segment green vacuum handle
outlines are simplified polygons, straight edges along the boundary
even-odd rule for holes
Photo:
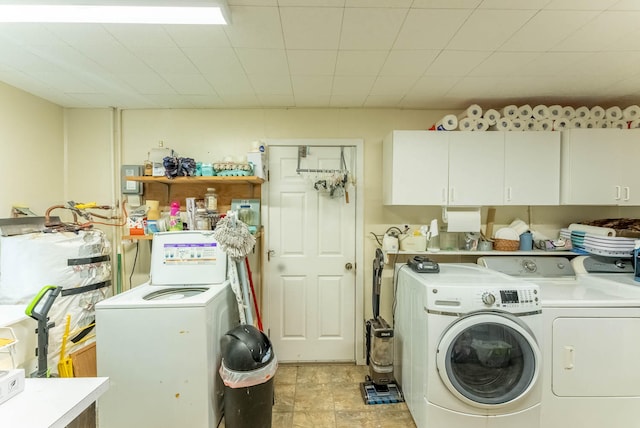
[[[53,302],[60,292],[63,287],[51,285],[47,285],[42,288],[36,295],[27,307],[25,311],[26,315],[38,320],[46,316]],[[45,300],[41,311],[36,310],[37,306],[46,296],[47,300]]]

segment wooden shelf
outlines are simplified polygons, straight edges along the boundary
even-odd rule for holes
[[[152,240],[153,235],[123,235],[121,239],[124,240]]]
[[[256,184],[260,184],[264,183],[264,179],[254,176],[198,176],[186,177],[182,176],[171,179],[166,177],[152,176],[127,176],[125,180],[147,183],[178,184]]]

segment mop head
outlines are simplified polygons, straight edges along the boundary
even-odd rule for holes
[[[237,261],[245,258],[250,251],[254,248],[256,241],[255,236],[251,234],[247,225],[236,218],[235,212],[229,212],[226,217],[219,220],[216,225],[213,235],[216,240],[220,245],[222,250],[226,252],[228,256]]]

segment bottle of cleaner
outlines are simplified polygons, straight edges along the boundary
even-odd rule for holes
[[[437,219],[433,219],[431,222],[428,234],[428,238],[427,251],[432,252],[440,252],[440,242],[438,222]]]
[[[183,230],[183,226],[180,217],[180,205],[178,201],[173,201],[170,206],[169,231],[179,231]]]

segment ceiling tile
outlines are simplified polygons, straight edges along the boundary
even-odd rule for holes
[[[176,90],[169,85],[168,82],[155,73],[129,73],[125,72],[123,73],[116,73],[115,77],[121,80],[141,94],[175,94]]]
[[[290,71],[292,75],[332,75],[336,67],[337,51],[325,50],[287,50],[287,57]]]
[[[409,9],[357,8],[347,8],[344,12],[344,18],[340,42],[340,49],[347,49],[358,50],[369,49],[373,50],[388,49],[392,47],[407,13]]]
[[[234,75],[232,74],[244,73],[242,66],[233,48],[215,48],[193,47],[186,47],[181,49],[187,57],[201,73],[215,74],[216,75],[227,74]]]
[[[231,96],[237,96],[254,95],[255,92],[248,78],[244,73],[236,74],[231,74],[225,73],[218,76],[204,75],[207,80],[214,88],[217,94],[223,97],[230,101]]]
[[[527,10],[476,10],[454,36],[447,47],[448,49],[471,50],[492,50],[496,49],[506,42],[511,36],[535,14],[535,11]]]
[[[546,77],[565,73],[571,68],[573,64],[582,60],[589,55],[588,53],[578,52],[568,52],[566,53],[552,52],[539,54],[535,61],[529,63],[523,73],[528,76],[538,76],[542,81]]]
[[[335,94],[331,96],[330,107],[341,108],[358,108],[363,106],[367,96],[366,94],[350,94],[346,95],[342,94]]]
[[[199,71],[179,47],[165,47],[161,48],[153,47],[137,47],[134,54],[143,61],[150,67],[159,73],[173,73],[194,74]]]
[[[439,52],[438,50],[392,50],[389,54],[383,67],[380,72],[380,76],[415,76],[422,75],[424,72],[437,56]]]
[[[221,98],[214,94],[207,94],[205,95],[184,95],[185,99],[195,108],[221,108],[225,107],[225,105]]]
[[[394,49],[443,49],[450,41],[471,13],[471,10],[425,9],[410,9],[403,25],[394,44]]]
[[[610,7],[610,10],[640,10],[640,3],[636,0],[620,0],[614,5]]]
[[[602,11],[607,9],[616,3],[619,0],[551,0],[545,7],[545,9],[572,10],[591,10]]]
[[[411,7],[413,8],[448,9],[474,9],[483,2],[481,0],[414,0]]]
[[[231,93],[227,94],[220,94],[221,99],[224,103],[225,107],[230,108],[248,108],[262,107],[257,97],[252,93]]]
[[[539,53],[519,52],[497,52],[490,55],[485,61],[480,64],[468,74],[472,76],[500,76],[519,75],[525,71],[528,64],[538,57]]]
[[[51,85],[61,92],[91,93],[100,92],[96,90],[94,86],[84,81],[77,76],[65,72],[34,71],[26,73],[35,79],[39,80],[45,84]]]
[[[535,51],[544,52],[561,43],[564,39],[584,25],[595,17],[598,12],[588,11],[540,11],[499,48],[500,50],[511,51]]]
[[[80,46],[76,46],[80,52],[110,72],[128,72],[132,73],[141,72],[151,72],[149,66],[131,52],[119,44],[117,45],[103,45],[98,49],[94,46],[84,45]]]
[[[331,95],[319,94],[311,94],[305,93],[301,95],[296,93],[294,96],[296,106],[305,107],[326,107],[330,104],[331,100]]]
[[[440,54],[429,67],[424,75],[435,76],[465,76],[485,60],[492,52],[451,51],[443,51]]]
[[[405,97],[410,97],[412,94],[417,95],[422,97],[427,96],[440,97],[445,95],[460,79],[460,77],[450,76],[424,76],[416,81],[410,93]]]
[[[103,25],[91,24],[47,24],[46,28],[71,46],[93,46],[94,49],[104,46],[112,46],[118,43],[116,39],[107,31]]]
[[[291,82],[294,94],[297,100],[299,95],[307,94],[306,95],[312,94],[325,95],[329,96],[331,93],[333,81],[333,76],[329,75],[323,76],[309,76],[291,75]]]
[[[164,73],[160,76],[179,94],[184,95],[207,95],[215,93],[215,92],[210,84],[201,74],[166,73]]]
[[[258,96],[261,106],[266,107],[295,107],[295,101],[292,95],[265,94]]]
[[[602,51],[626,35],[636,30],[640,19],[640,11],[607,11],[598,15],[592,20],[576,31],[551,49],[555,51],[589,51],[593,52]]]
[[[233,23],[223,28],[233,47],[248,48],[283,48],[284,46],[279,12],[276,7],[260,7],[239,6],[231,8]]]
[[[370,7],[393,8],[408,8],[412,6],[412,0],[346,0],[345,6],[348,8],[365,8]]]
[[[417,77],[413,78],[409,78],[406,76],[378,76],[373,86],[370,91],[370,95],[382,95],[387,96],[396,94],[400,98],[407,93],[418,79]]]
[[[315,7],[338,7],[342,8],[345,4],[345,0],[277,0],[280,7],[294,6]]]
[[[339,45],[342,21],[343,17],[343,9],[338,8],[304,7],[285,7],[280,9],[284,38],[287,49],[337,49]]]
[[[479,5],[479,9],[526,9],[537,10],[542,8],[552,0],[483,0],[481,4]]]
[[[372,76],[342,76],[336,75],[333,81],[332,95],[358,94],[367,95],[374,84],[376,78]]]
[[[41,24],[2,23],[0,26],[0,38],[5,38],[18,45],[29,45],[48,46],[63,45],[67,43],[58,37],[45,26]]]
[[[278,6],[278,0],[227,0],[228,5],[231,6],[243,5],[246,6]]]
[[[260,94],[275,95],[288,95],[292,94],[291,80],[288,75],[258,74],[249,74],[248,78],[260,99]]]
[[[384,51],[339,51],[337,61],[335,73],[338,75],[355,75],[374,76],[378,74],[388,55],[388,52]]]
[[[371,95],[367,97],[364,103],[364,107],[371,108],[382,108],[395,107],[399,105],[402,99],[402,96],[395,94],[397,95]]]
[[[243,67],[247,74],[275,74],[288,75],[288,65],[286,55],[284,50],[274,49],[246,49],[236,49],[237,54]]]
[[[231,45],[229,39],[224,31],[224,26],[194,25],[167,25],[163,27],[177,46],[184,47],[202,47],[217,48],[228,47]]]
[[[161,25],[153,25],[141,26],[126,24],[110,24],[104,26],[105,30],[109,32],[113,37],[125,46],[130,47],[176,47],[175,42],[173,40]]]

